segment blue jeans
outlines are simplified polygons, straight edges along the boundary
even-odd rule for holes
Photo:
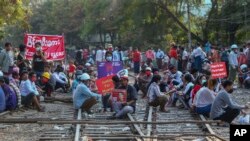
[[[196,107],[196,112],[199,114],[201,114],[205,116],[209,117],[209,116],[211,109],[212,104],[208,105],[204,107]]]
[[[114,101],[116,102],[113,102],[113,108],[116,113],[115,116],[117,118],[122,118],[128,114],[126,113],[133,113],[134,112],[134,108],[131,106],[123,106],[122,103],[118,102]]]

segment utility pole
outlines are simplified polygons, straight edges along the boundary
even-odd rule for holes
[[[188,41],[189,41],[188,45],[189,49],[191,49],[192,43],[191,30],[190,16],[190,9],[189,0],[187,0],[187,10],[188,24]]]

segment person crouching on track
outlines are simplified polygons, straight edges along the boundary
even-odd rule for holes
[[[239,105],[232,101],[230,94],[234,93],[233,92],[233,82],[229,80],[227,80],[222,83],[223,89],[219,92],[214,101],[212,105],[211,110],[210,117],[214,120],[220,120],[230,123],[239,115],[241,110],[243,109],[247,109],[249,107],[246,105]]]
[[[47,97],[51,97],[51,95],[53,91],[53,85],[49,83],[49,81],[51,77],[51,76],[48,72],[44,72],[42,75],[42,77],[41,82],[43,87],[41,87],[43,91],[44,91],[47,96]]]
[[[136,104],[137,96],[138,95],[136,89],[132,86],[128,84],[128,76],[122,76],[121,79],[121,87],[120,85],[119,89],[123,89],[127,91],[127,98],[126,102],[122,103],[117,101],[113,101],[113,108],[115,112],[115,114],[111,117],[108,119],[120,119],[125,117],[128,113],[132,113],[135,112],[135,108]]]
[[[45,111],[45,108],[40,105],[39,98],[39,93],[36,87],[35,82],[37,78],[36,79],[36,74],[34,72],[30,72],[28,75],[28,72],[23,72],[22,75],[22,80],[20,86],[21,98],[21,102],[25,107],[29,107],[33,102],[33,104],[37,109],[38,111],[43,112]]]
[[[74,108],[76,109],[80,109],[81,108],[84,112],[85,110],[88,114],[92,114],[90,110],[91,107],[97,103],[97,101],[101,101],[101,95],[96,93],[91,92],[91,91],[88,87],[88,86],[90,82],[90,77],[87,73],[83,73],[80,78],[81,83],[78,85],[75,91],[73,99]]]
[[[162,93],[161,92],[159,86],[161,80],[161,76],[159,75],[154,75],[149,85],[147,93],[149,107],[150,106],[156,107],[160,105],[160,111],[163,112],[170,112],[165,109],[165,106],[168,100],[166,96]]]

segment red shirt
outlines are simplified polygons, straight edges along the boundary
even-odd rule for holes
[[[71,73],[75,72],[76,68],[77,67],[73,64],[71,65],[69,65],[69,73]]]
[[[140,62],[141,57],[141,53],[138,51],[134,51],[133,54],[133,62]]]
[[[198,91],[200,90],[201,86],[202,85],[195,85],[192,92],[192,103],[193,101],[195,96]]]
[[[171,48],[169,54],[170,58],[173,58],[178,59],[178,56],[177,49]]]

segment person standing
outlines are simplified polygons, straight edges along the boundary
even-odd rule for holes
[[[197,43],[197,45],[196,49],[193,50],[193,54],[192,54],[194,57],[194,68],[195,68],[200,72],[202,72],[202,67],[201,63],[202,65],[202,60],[205,59],[205,54],[202,49],[200,43]]]
[[[182,58],[182,70],[183,72],[186,71],[188,60],[188,54],[186,50],[185,51],[184,47],[181,47],[182,53],[181,60]]]
[[[8,75],[12,74],[14,63],[14,52],[12,50],[12,44],[8,42],[6,43],[5,44],[5,49],[1,51],[0,56],[0,68],[4,74],[8,76]]]
[[[115,47],[115,49],[112,53],[113,59],[113,61],[121,61],[121,57],[119,52],[118,47]]]
[[[176,67],[177,69],[178,67],[178,59],[177,46],[173,43],[172,42],[171,47],[169,54],[170,60],[170,64]]]
[[[229,55],[229,80],[233,81],[233,83],[236,77],[236,75],[238,68],[238,57],[237,52],[238,46],[235,44],[234,43],[231,47],[231,51]]]
[[[157,49],[159,50],[156,52],[156,57],[158,69],[162,69],[162,61],[164,57],[164,53],[161,49]]]
[[[102,46],[101,48],[100,46],[96,52],[96,60],[95,58],[96,62],[102,62],[103,60],[103,55],[104,55],[102,50]]]
[[[150,48],[146,51],[146,55],[145,53],[147,60],[148,61],[146,61],[148,66],[151,66],[152,62],[155,58],[155,53],[152,48]]]
[[[239,115],[241,110],[243,109],[247,109],[249,107],[243,105],[239,105],[232,101],[231,96],[230,96],[233,92],[233,82],[229,80],[227,80],[222,83],[223,89],[219,92],[217,96],[216,96],[211,108],[210,118],[211,118],[214,120],[219,120],[224,121],[228,123],[230,123]]]
[[[134,69],[134,73],[137,74],[140,72],[140,68],[141,54],[138,50],[138,48],[136,48],[133,53],[133,57]]]
[[[17,57],[17,66],[18,66],[20,70],[19,71],[21,72],[30,65],[28,65],[28,60],[25,59],[25,54],[26,46],[23,44],[22,43],[19,47],[19,53]]]
[[[42,47],[40,42],[36,42],[38,43],[35,43],[36,52],[35,53],[33,56],[32,68],[33,70],[36,74],[37,78],[39,78],[40,79],[43,72],[44,72],[45,62],[46,64],[46,59],[44,55],[44,52],[42,51]]]

